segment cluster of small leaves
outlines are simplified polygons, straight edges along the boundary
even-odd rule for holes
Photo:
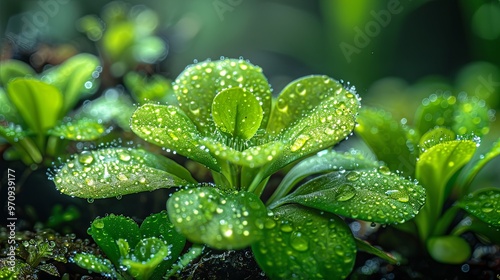
[[[0,94],[0,99],[3,103],[0,107],[0,137],[5,138],[14,148],[5,154],[13,158],[20,158],[27,164],[41,164],[45,156],[59,156],[59,150],[65,145],[60,145],[61,141],[67,140],[86,141],[95,140],[104,134],[105,130],[101,120],[88,118],[74,119],[64,118],[81,98],[94,92],[98,86],[98,79],[101,69],[98,59],[94,55],[80,54],[69,59],[60,65],[48,69],[38,75],[26,64],[16,60],[7,60],[0,63]]]
[[[88,198],[101,198],[182,185],[187,187],[175,192],[167,202],[168,215],[175,228],[192,242],[205,244],[216,249],[239,249],[252,246],[257,262],[273,278],[279,279],[284,277],[321,278],[336,275],[340,278],[346,277],[353,267],[356,253],[356,240],[340,216],[387,224],[401,223],[413,218],[425,203],[425,190],[415,182],[390,171],[387,167],[366,159],[357,152],[339,153],[327,149],[345,139],[353,131],[360,104],[356,93],[329,77],[317,75],[300,78],[292,82],[275,98],[261,68],[241,59],[225,59],[217,61],[205,61],[187,67],[175,80],[172,87],[179,103],[173,104],[144,104],[135,110],[130,122],[131,130],[147,141],[203,164],[213,172],[214,184],[196,183],[186,170],[169,160],[139,149],[110,148],[77,155],[63,166],[54,179],[58,189],[65,194]],[[296,163],[265,205],[261,198],[270,176],[291,163]],[[379,250],[363,243],[362,247],[380,255],[386,255]],[[311,176],[318,177],[296,187],[302,180]]]
[[[165,211],[148,216],[139,227],[132,219],[122,216],[116,216],[112,214],[103,218],[98,218],[93,221],[88,231],[96,243],[105,254],[107,258],[85,253],[75,255],[72,260],[81,267],[114,279],[161,279],[173,266],[184,247],[186,240],[183,236],[176,232]]]
[[[70,258],[79,253],[99,255],[98,249],[87,240],[77,239],[74,234],[70,234],[62,236],[50,230],[39,230],[36,232],[22,232],[16,233],[15,240],[15,253],[14,266],[15,270],[13,273],[10,268],[12,264],[12,260],[8,255],[12,244],[7,242],[8,234],[3,227],[0,236],[2,243],[0,266],[0,279],[32,279],[28,277],[35,277],[42,276],[44,273],[55,276],[61,276],[55,264],[58,263],[67,263]]]
[[[425,242],[430,253],[437,260],[450,263],[461,263],[470,257],[470,249],[467,243],[460,237],[448,234],[450,225],[457,212],[456,207],[462,208],[476,219],[476,224],[484,223],[490,226],[475,226],[468,229],[487,236],[493,236],[499,229],[500,212],[494,207],[496,198],[500,193],[499,188],[469,192],[469,188],[475,176],[489,161],[500,154],[500,140],[494,144],[491,150],[477,160],[472,160],[482,136],[488,133],[490,123],[493,118],[492,111],[488,109],[484,101],[474,97],[469,97],[463,93],[456,96],[447,93],[438,95],[434,94],[423,100],[415,115],[413,126],[394,120],[390,114],[381,110],[365,107],[358,118],[359,126],[354,130],[366,142],[378,159],[386,163],[390,168],[402,170],[406,174],[414,176],[427,191],[427,203],[414,221],[418,229],[417,235]],[[444,203],[449,200],[452,193],[458,194],[458,199],[454,206],[443,214]],[[458,234],[462,232],[460,223],[452,232]]]
[[[88,15],[80,19],[77,24],[80,31],[85,33],[90,40],[100,42],[99,46],[103,55],[111,64],[109,66],[112,74],[116,77],[120,77],[136,66],[141,63],[152,64],[164,58],[167,53],[167,45],[160,37],[153,35],[159,24],[159,19],[156,12],[142,5],[131,6],[123,2],[115,1],[106,5],[102,11],[101,18],[95,15]]]

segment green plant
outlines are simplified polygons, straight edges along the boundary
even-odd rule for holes
[[[425,202],[425,190],[414,181],[404,178],[356,152],[339,153],[328,149],[345,138],[354,130],[356,116],[360,106],[359,99],[352,88],[345,88],[338,82],[326,76],[308,76],[292,82],[276,98],[272,98],[271,89],[260,68],[244,60],[225,59],[217,61],[206,61],[189,66],[172,84],[179,105],[145,104],[136,109],[130,121],[131,129],[140,137],[169,151],[185,156],[206,166],[212,173],[214,184],[197,183],[186,169],[169,159],[137,148],[111,148],[82,152],[60,168],[54,178],[57,188],[64,194],[85,198],[103,198],[178,186],[183,186],[167,200],[168,217],[177,230],[194,244],[205,244],[216,249],[239,249],[251,246],[259,266],[273,279],[302,278],[312,279],[330,277],[345,278],[352,269],[358,247],[377,254],[392,262],[396,260],[368,244],[354,237],[346,223],[340,216],[386,224],[402,223],[414,217]],[[270,176],[292,163],[295,164],[275,189],[268,182]],[[264,194],[265,190],[273,193],[268,199]]]
[[[8,142],[14,148],[5,152],[4,157],[8,159],[20,159],[27,165],[49,164],[54,158],[60,156],[67,146],[68,141],[88,141],[97,139],[104,134],[105,128],[98,118],[69,118],[68,114],[82,97],[90,95],[97,89],[100,70],[99,61],[91,54],[79,54],[69,59],[59,66],[55,66],[37,75],[27,64],[16,60],[8,60],[0,63],[0,85],[5,88],[0,88],[0,137]]]
[[[160,279],[173,266],[184,247],[186,240],[183,236],[176,232],[173,226],[169,221],[166,211],[148,216],[139,227],[132,219],[125,217],[112,215],[95,219],[88,231],[96,243],[106,255],[107,259],[91,254],[76,254],[73,260],[80,266],[91,271],[103,274],[114,279]]]
[[[380,161],[385,162],[390,169],[399,170],[417,179],[422,186],[426,188],[427,196],[426,204],[414,220],[399,226],[400,229],[413,233],[419,238],[431,256],[436,260],[447,263],[462,263],[470,257],[471,251],[467,242],[459,236],[468,230],[481,235],[487,240],[499,244],[500,216],[499,208],[500,188],[478,188],[471,192],[471,185],[478,172],[491,160],[500,154],[500,141],[497,141],[487,153],[474,157],[482,137],[489,132],[492,114],[483,100],[462,93],[457,96],[446,94],[434,94],[424,100],[416,112],[414,124],[411,128],[404,119],[402,123],[393,119],[388,112],[371,108],[364,108],[358,118],[359,125],[355,130],[356,134],[362,137]],[[464,210],[467,214],[461,222],[452,226],[460,210]]]

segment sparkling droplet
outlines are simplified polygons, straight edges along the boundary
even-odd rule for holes
[[[118,156],[119,160],[126,162],[130,161],[131,157],[129,154],[123,151],[119,152],[118,151]]]
[[[485,213],[489,213],[493,211],[493,205],[490,203],[484,203],[482,206],[481,211]]]
[[[104,228],[104,223],[100,220],[96,220],[93,224],[94,227],[100,229]]]
[[[381,174],[386,175],[390,175],[391,173],[390,169],[386,166],[380,166],[378,170]]]
[[[384,193],[391,198],[399,201],[404,203],[409,201],[409,199],[408,195],[404,192],[397,190],[389,190]]]
[[[293,232],[291,235],[290,240],[290,244],[292,248],[298,251],[304,251],[308,250],[309,246],[309,242],[306,237],[305,238],[301,232]]]
[[[82,164],[86,165],[90,165],[94,160],[94,159],[91,153],[87,151],[85,151],[81,153],[79,157],[79,162]]]
[[[309,136],[305,135],[300,135],[295,141],[290,148],[291,151],[294,152],[302,148],[309,139]]]
[[[354,171],[351,171],[353,172],[349,172],[346,176],[346,179],[349,181],[353,182],[358,180],[360,178],[360,174],[358,172]]]
[[[356,191],[352,185],[348,184],[344,184],[340,186],[337,191],[336,200],[341,202],[350,200],[351,199],[356,195]]]

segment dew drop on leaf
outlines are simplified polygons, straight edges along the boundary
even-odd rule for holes
[[[378,170],[381,174],[386,175],[390,175],[391,173],[390,169],[386,166],[380,166]]]
[[[308,250],[309,246],[309,242],[308,242],[307,238],[304,237],[301,232],[296,231],[292,233],[290,237],[290,244],[292,248],[298,251],[304,251]]]
[[[352,185],[348,184],[344,184],[339,187],[338,192],[335,198],[336,200],[341,202],[343,201],[347,201],[351,199],[356,195],[356,191]]]
[[[349,172],[346,176],[346,179],[349,181],[353,182],[358,180],[360,178],[360,174],[359,173],[355,171],[353,171]]]
[[[93,164],[91,163],[95,160],[94,159],[91,153],[87,151],[85,151],[81,153],[79,157],[79,161],[81,164],[88,165]]]
[[[309,139],[309,136],[305,135],[300,135],[295,141],[290,148],[291,151],[294,152],[302,148]]]

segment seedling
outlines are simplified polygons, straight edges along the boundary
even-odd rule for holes
[[[301,78],[292,82],[274,99],[262,69],[244,60],[225,59],[217,61],[206,61],[189,66],[173,83],[178,105],[143,104],[135,111],[130,121],[131,130],[144,140],[203,164],[212,172],[213,183],[196,182],[185,168],[165,157],[137,148],[110,148],[83,152],[61,167],[54,179],[58,190],[68,195],[93,199],[117,196],[144,191],[182,186],[167,202],[168,217],[177,231],[194,244],[203,244],[216,249],[242,249],[250,246],[260,267],[273,279],[301,278],[306,279],[321,279],[327,277],[345,278],[352,270],[358,248],[375,253],[394,263],[395,259],[366,243],[355,238],[341,216],[385,224],[403,223],[415,217],[425,202],[425,190],[414,181],[403,177],[378,163],[367,159],[357,152],[337,153],[330,148],[350,135],[355,126],[360,103],[355,91],[326,76],[314,75]],[[296,164],[285,176],[277,188],[268,183],[269,177],[291,164]],[[264,190],[273,193],[269,198],[264,196]]]

